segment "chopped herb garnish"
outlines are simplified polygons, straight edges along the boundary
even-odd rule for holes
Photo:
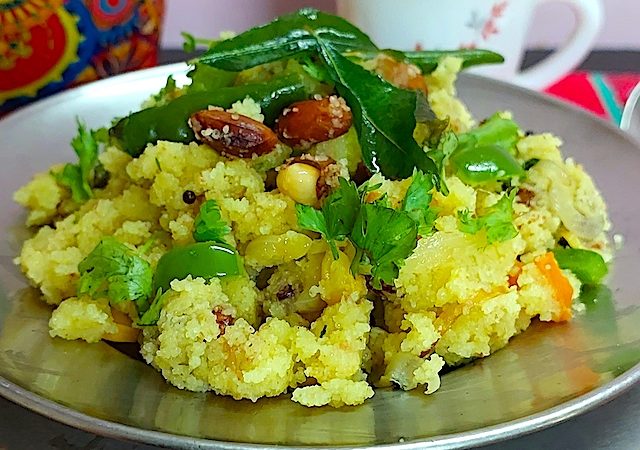
[[[348,237],[352,230],[360,207],[360,198],[357,188],[353,182],[340,178],[339,181],[339,187],[330,194],[325,201],[321,210],[317,210],[308,205],[296,204],[296,208],[299,227],[320,233],[328,242],[334,258],[338,259],[338,252],[336,241],[341,241]]]
[[[160,317],[160,314],[165,302],[165,298],[161,289],[158,289],[154,298],[149,307],[140,318],[137,322],[137,325],[142,326],[149,326],[156,325]]]
[[[226,243],[224,238],[231,230],[227,222],[222,219],[221,212],[217,202],[211,199],[206,201],[201,205],[200,210],[195,219],[193,235],[195,241],[199,242],[212,241],[222,243]]]
[[[184,39],[183,44],[183,48],[184,52],[190,53],[196,51],[198,45],[202,45],[208,48],[210,48],[217,44],[221,40],[215,39],[199,38],[187,32],[181,32],[181,35]]]
[[[463,232],[469,234],[475,234],[482,230],[486,231],[486,239],[489,244],[508,240],[517,236],[518,232],[513,223],[513,204],[517,191],[513,190],[510,194],[502,196],[495,204],[488,208],[484,215],[477,217],[472,217],[468,209],[458,212],[458,228]]]
[[[71,145],[77,155],[79,160],[78,164],[67,163],[64,167],[62,171],[55,175],[57,180],[61,185],[68,187],[71,191],[73,200],[80,204],[92,197],[92,186],[94,183],[94,171],[101,165],[98,159],[99,150],[98,139],[102,142],[109,139],[104,137],[103,129],[100,129],[95,132],[87,129],[84,123],[77,119],[78,133],[71,141]]]
[[[405,211],[399,211],[376,204],[363,204],[360,209],[350,237],[356,248],[362,251],[362,255],[371,266],[372,283],[375,289],[381,289],[381,281],[392,286],[405,259],[411,254],[417,243],[417,224]]]
[[[425,175],[419,171],[415,171],[412,177],[412,182],[408,189],[402,204],[402,210],[406,212],[416,223],[418,227],[418,234],[421,236],[428,236],[433,230],[433,225],[437,215],[435,211],[430,206],[432,198],[431,192],[434,186],[431,177]]]
[[[113,305],[127,301],[134,301],[139,313],[146,311],[149,305],[148,301],[152,293],[152,282],[153,272],[148,262],[143,259],[128,247],[112,237],[104,237],[100,242],[78,266],[80,277],[78,288],[78,295],[87,294],[94,298],[107,297]]]
[[[353,182],[340,178],[340,185],[327,199],[321,210],[317,210],[309,206],[297,204],[298,222],[301,228],[319,232],[328,242],[335,260],[339,256],[336,242],[349,238],[356,248],[356,253],[351,266],[353,272],[369,271],[373,277],[373,285],[377,288],[381,288],[381,281],[391,285],[397,276],[399,268],[416,246],[418,225],[408,212],[395,210],[384,205],[383,202],[365,203],[366,193],[380,186],[369,187],[366,185],[358,190]],[[409,202],[410,206],[417,207],[424,202],[418,199],[417,193]],[[421,190],[424,186],[415,190]]]

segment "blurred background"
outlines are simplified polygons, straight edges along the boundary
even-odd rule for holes
[[[584,108],[597,115],[616,124],[620,124],[624,106],[636,84],[640,83],[640,33],[637,28],[640,21],[640,0],[602,0],[604,22],[591,51],[578,67],[544,89],[546,93]],[[179,51],[183,40],[179,32],[186,30],[199,37],[218,37],[221,30],[241,31],[303,6],[310,6],[330,12],[336,12],[336,0],[307,0],[303,1],[285,0],[214,0],[165,0],[167,8],[162,38],[161,62],[173,62],[184,56]],[[576,25],[575,14],[566,2],[549,0],[537,7],[527,34],[526,43],[527,50],[522,61],[522,68],[532,67],[566,43]]]
[[[249,27],[265,22],[276,16],[303,6],[311,6],[335,13],[336,7],[334,0],[319,1],[271,0],[166,0],[167,11],[162,44],[165,48],[180,48],[183,42],[179,32],[187,30],[194,35],[205,37],[217,36],[223,30],[241,31]],[[603,0],[606,20],[595,46],[595,50],[607,50],[620,49],[640,51],[640,33],[637,28],[640,21],[640,0]],[[528,40],[529,48],[535,50],[546,50],[559,45],[566,39],[575,19],[569,7],[559,3],[549,3],[539,6],[530,29]]]

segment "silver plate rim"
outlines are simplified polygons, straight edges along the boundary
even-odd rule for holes
[[[411,441],[371,446],[342,446],[343,449],[369,448],[403,450],[414,450],[426,448],[457,449],[495,443],[533,433],[566,421],[612,400],[640,381],[640,362],[611,381],[587,393],[543,411],[507,422],[479,429]],[[212,449],[229,450],[274,448],[274,445],[219,441],[138,428],[90,416],[40,396],[0,376],[0,395],[9,400],[45,417],[75,428],[106,437],[180,449]],[[0,119],[0,123],[19,119],[24,115],[34,114],[41,109],[81,96],[86,92],[130,81],[136,81],[173,74],[184,74],[188,67],[185,63],[175,63],[125,74],[102,80],[59,93],[15,111]],[[619,137],[632,143],[637,147],[638,143],[627,133],[579,107],[529,89],[478,75],[464,74],[463,78],[475,79],[494,84],[504,89],[510,89],[553,106],[565,109],[568,113],[585,117]],[[328,449],[337,447],[325,446],[310,446],[305,449]]]

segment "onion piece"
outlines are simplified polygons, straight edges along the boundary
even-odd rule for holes
[[[601,234],[605,227],[605,219],[603,215],[599,214],[585,215],[576,209],[574,199],[574,188],[570,178],[563,167],[549,160],[542,160],[535,166],[536,172],[546,177],[549,181],[549,196],[552,208],[567,229],[575,234],[579,237],[590,241],[595,239]]]

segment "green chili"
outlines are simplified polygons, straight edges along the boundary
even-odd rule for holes
[[[464,182],[468,184],[476,184],[509,179],[516,176],[521,176],[525,173],[522,167],[509,152],[502,147],[495,145],[487,145],[483,146],[467,146],[456,149],[450,157],[450,161],[456,169],[456,175]]]
[[[171,281],[183,279],[190,275],[194,277],[201,277],[206,279],[242,274],[241,262],[235,249],[230,245],[217,242],[201,242],[174,248],[161,257],[156,267],[153,281],[154,291],[160,288],[164,291],[169,289]]]
[[[248,96],[254,99],[260,104],[266,123],[272,123],[279,114],[283,108],[294,102],[308,98],[311,93],[307,91],[304,81],[301,77],[290,75],[274,79],[267,83],[220,88],[210,92],[201,91],[184,94],[165,105],[146,109],[132,114],[120,120],[110,131],[110,135],[118,140],[123,149],[132,156],[136,157],[141,154],[148,143],[155,143],[159,140],[188,143],[196,139],[188,123],[188,119],[192,113],[212,105],[228,108],[231,104]]]
[[[560,247],[553,250],[555,258],[560,268],[570,270],[584,284],[594,285],[600,283],[608,273],[608,268],[602,256],[596,252],[584,249],[562,248]]]

